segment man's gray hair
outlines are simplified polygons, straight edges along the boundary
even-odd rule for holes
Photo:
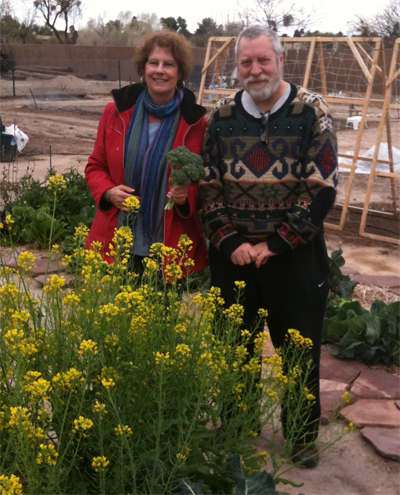
[[[240,41],[243,37],[247,39],[254,39],[259,37],[265,35],[271,40],[273,47],[275,53],[278,61],[283,51],[283,48],[278,34],[267,25],[265,24],[253,24],[243,29],[239,34],[236,43],[235,48],[236,62],[238,62],[238,49]]]

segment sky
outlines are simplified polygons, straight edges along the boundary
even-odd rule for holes
[[[182,17],[187,20],[189,32],[194,32],[197,28],[197,23],[206,17],[211,17],[218,23],[224,24],[227,20],[231,21],[235,20],[235,13],[246,8],[250,8],[254,3],[250,0],[202,0],[198,1],[156,0],[150,1],[146,10],[141,6],[137,8],[138,3],[127,0],[119,0],[115,3],[103,0],[83,0],[84,8],[84,18],[76,24],[82,28],[90,17],[96,18],[104,12],[108,21],[116,18],[119,12],[129,10],[135,15],[143,12],[154,13],[159,17]],[[296,4],[308,9],[314,5],[321,5],[317,9],[321,20],[315,28],[321,31],[328,31],[337,32],[341,30],[345,35],[348,30],[346,23],[354,19],[357,14],[368,17],[377,13],[380,9],[379,4],[371,0],[337,0],[326,2],[321,2],[310,0],[297,0]],[[380,3],[382,7],[388,2],[384,2]]]
[[[97,18],[104,15],[105,21],[116,19],[120,11],[131,11],[133,16],[143,12],[148,13],[154,13],[159,17],[183,17],[187,22],[189,31],[194,32],[197,28],[197,23],[206,17],[211,17],[219,24],[224,24],[228,21],[234,21],[237,17],[237,11],[243,11],[246,7],[249,8],[254,4],[254,0],[201,0],[197,1],[189,0],[184,1],[170,0],[152,0],[148,2],[135,2],[131,0],[118,0],[114,2],[107,0],[82,0],[83,8],[83,18],[75,22],[76,29],[84,27],[90,18]],[[325,31],[336,32],[341,31],[345,34],[349,34],[348,22],[354,20],[357,14],[368,18],[377,13],[387,4],[388,0],[379,4],[371,0],[337,0],[326,2],[320,2],[316,0],[296,0],[296,4],[301,6],[308,10],[314,5],[320,5],[316,9],[321,20],[311,29],[317,29],[321,32]],[[18,16],[23,16],[23,12],[27,5],[32,6],[33,0],[15,0],[15,9]],[[288,36],[294,34],[287,31]]]

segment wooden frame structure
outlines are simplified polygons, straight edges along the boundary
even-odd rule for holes
[[[395,179],[400,177],[394,173],[389,109],[400,108],[400,103],[390,104],[390,94],[393,82],[399,75],[399,70],[395,70],[400,40],[396,40],[389,76],[386,76],[386,65],[383,44],[381,38],[345,37],[309,37],[291,38],[281,37],[282,45],[305,43],[310,44],[302,85],[306,89],[309,85],[312,65],[315,54],[317,55],[322,86],[321,93],[327,103],[362,107],[361,118],[353,155],[338,154],[340,167],[350,169],[350,173],[340,219],[339,224],[325,223],[327,227],[339,230],[344,228],[348,212],[351,192],[358,159],[372,163],[360,227],[360,235],[393,243],[400,244],[400,240],[387,237],[365,233],[365,228],[373,181],[375,176],[381,176],[390,177],[393,209],[393,214],[398,216],[397,208]],[[327,89],[326,74],[323,50],[323,43],[345,43],[351,50],[367,82],[366,92],[363,98],[329,96]],[[199,91],[198,102],[202,102],[203,95],[216,95],[220,97],[232,95],[235,89],[224,89],[221,76],[221,69],[225,63],[229,48],[236,42],[236,37],[211,37],[208,43]],[[370,159],[359,154],[368,111],[370,104],[382,106],[382,116],[376,140],[374,157]],[[389,161],[377,159],[384,126],[387,130],[389,153]],[[381,77],[384,89],[383,99],[372,98],[372,92],[375,78],[377,74]],[[207,72],[213,65],[218,86],[216,89],[205,89]],[[390,165],[390,173],[376,172],[377,163]],[[373,46],[372,57],[361,45],[366,42]],[[341,158],[352,159],[352,165],[340,163]],[[378,65],[380,57],[382,68]],[[222,46],[216,47],[222,42]]]
[[[361,220],[360,231],[360,235],[373,239],[400,245],[400,239],[395,239],[385,236],[365,232],[368,210],[373,183],[375,176],[387,177],[390,178],[392,195],[393,215],[395,218],[399,218],[398,206],[396,196],[396,184],[395,179],[400,179],[400,173],[395,173],[393,159],[389,109],[394,107],[398,109],[399,105],[390,105],[391,90],[394,82],[400,75],[400,68],[396,70],[396,65],[399,55],[399,51],[400,39],[396,39],[394,46],[390,69],[388,77],[386,77],[386,68],[384,64],[380,73],[385,90],[383,106],[381,118],[377,136],[374,155],[372,159],[371,168],[366,193],[366,197]],[[387,134],[388,152],[389,162],[384,162],[389,165],[390,172],[376,172],[376,166],[378,162],[378,156],[380,145],[382,140],[383,130],[386,125]],[[382,57],[384,62],[385,65],[385,57]]]

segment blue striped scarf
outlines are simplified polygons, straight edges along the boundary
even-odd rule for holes
[[[142,216],[142,222],[143,234],[148,237],[155,229],[155,206],[157,202],[166,198],[159,198],[159,190],[167,164],[166,155],[171,150],[175,137],[180,117],[180,106],[183,96],[183,90],[176,90],[174,98],[167,104],[163,106],[156,105],[151,99],[146,88],[140,95],[136,103],[125,140],[124,167],[124,185],[135,189],[134,195],[140,197],[140,212]],[[158,130],[152,142],[148,144],[148,113],[158,118],[162,119]],[[118,226],[127,225],[127,214],[121,210],[119,215]]]

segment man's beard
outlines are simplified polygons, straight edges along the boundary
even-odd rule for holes
[[[282,79],[282,70],[279,63],[277,73],[274,75],[269,77],[264,74],[257,77],[249,76],[248,78],[244,78],[239,75],[239,83],[243,89],[249,93],[254,102],[258,102],[265,101],[272,97],[277,90]],[[266,85],[260,88],[253,87],[252,82],[259,82],[264,80]]]

